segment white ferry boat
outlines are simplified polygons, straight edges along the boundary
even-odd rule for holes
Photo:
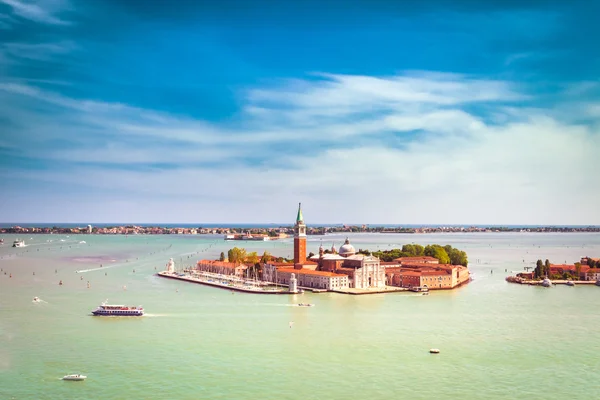
[[[23,247],[25,246],[25,242],[23,240],[19,241],[18,239],[13,242],[13,247]]]
[[[110,305],[105,302],[92,311],[93,316],[143,316],[144,312],[143,308],[141,306],[137,307],[133,307],[121,305]]]

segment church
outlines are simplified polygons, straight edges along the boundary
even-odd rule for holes
[[[314,256],[307,260],[306,253],[306,230],[301,205],[299,204],[294,231],[294,264],[269,262],[263,268],[263,279],[283,284],[288,284],[292,273],[296,276],[299,286],[328,290],[344,290],[350,288],[368,290],[381,290],[386,288],[386,279],[385,268],[380,265],[380,260],[376,257],[357,254],[355,249],[347,238],[344,244],[340,248],[338,252],[333,245],[331,253],[326,254],[322,245],[319,249],[319,254]]]

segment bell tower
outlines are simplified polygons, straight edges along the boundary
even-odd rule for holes
[[[302,264],[306,262],[306,226],[304,223],[301,206],[301,202],[299,205],[296,222],[294,230],[294,263],[297,268],[302,268]]]

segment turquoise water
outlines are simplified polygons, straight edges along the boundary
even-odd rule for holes
[[[21,236],[29,246],[21,249],[10,248],[14,236],[4,234],[0,253],[0,399],[198,399],[312,399],[367,398],[457,399],[594,398],[600,391],[597,374],[600,363],[600,314],[597,309],[600,287],[561,286],[548,289],[507,284],[503,277],[543,257],[555,262],[573,262],[583,255],[600,255],[600,234],[529,234],[508,233],[502,234],[446,234],[424,235],[358,234],[350,237],[356,248],[385,249],[411,242],[451,244],[468,252],[474,281],[457,290],[422,296],[410,293],[363,296],[306,293],[295,297],[243,294],[154,277],[155,268],[161,270],[171,256],[179,265],[213,257],[235,245],[288,257],[292,252],[292,241],[236,243],[224,242],[220,236],[67,236],[49,235]],[[88,313],[105,299],[115,303],[144,306],[148,315],[141,318],[97,318]],[[86,382],[65,382],[58,379],[73,372],[88,375]],[[328,234],[322,241],[327,248],[334,240],[338,248],[345,236]],[[321,238],[310,236],[308,250],[316,252]],[[317,304],[312,308],[294,307],[299,301]],[[427,353],[432,346],[441,350],[439,356]],[[43,303],[32,303],[32,297],[39,296]]]

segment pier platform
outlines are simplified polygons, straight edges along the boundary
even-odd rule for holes
[[[336,290],[332,292],[338,293],[345,294],[357,295],[380,294],[400,292],[408,292],[410,289],[399,287],[391,286],[387,286],[383,289],[362,289],[350,288],[342,290]]]
[[[218,282],[201,279],[186,275],[183,276],[165,272],[160,272],[156,275],[165,278],[172,279],[205,285],[228,290],[247,293],[258,294],[269,294],[290,295],[294,295],[289,290],[275,289],[269,289],[258,287],[246,287],[237,285],[223,284]]]

